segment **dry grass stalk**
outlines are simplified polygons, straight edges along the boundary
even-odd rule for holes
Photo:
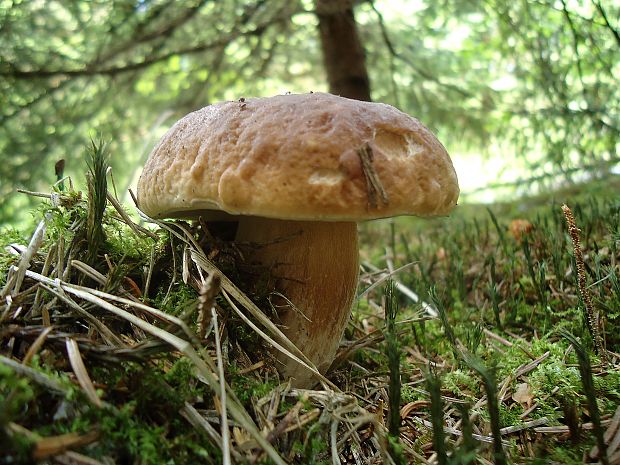
[[[120,347],[127,347],[125,343],[99,319],[95,317],[89,312],[85,310],[72,299],[60,288],[52,288],[42,283],[41,287],[55,296],[67,304],[71,308],[81,317],[98,330],[104,341],[111,346]]]
[[[200,289],[198,298],[199,326],[199,339],[204,339],[207,331],[208,313],[211,310],[215,303],[215,299],[220,292],[221,282],[219,275],[215,274],[210,274]]]
[[[87,398],[96,406],[100,408],[104,406],[98,396],[95,388],[86,368],[77,343],[73,338],[67,338],[66,343],[67,354],[72,368],[80,385],[85,393]]]
[[[230,465],[231,463],[230,441],[227,414],[227,402],[224,365],[222,358],[222,353],[217,313],[213,305],[213,301],[210,302],[211,318],[213,323],[214,329],[217,364],[221,395],[220,399],[221,415],[222,448],[223,462],[224,465]]]
[[[39,351],[47,338],[47,337],[53,328],[51,327],[46,327],[39,335],[37,338],[29,348],[27,352],[22,361],[22,364],[29,365],[33,358]]]
[[[46,256],[41,273],[46,276],[49,276],[49,271],[52,265],[52,262],[56,259],[56,255],[59,250],[59,244],[53,244],[50,248]],[[36,293],[34,302],[32,306],[31,313],[34,317],[35,316],[40,314],[40,309],[42,293],[42,290],[39,288]]]
[[[158,235],[149,230],[132,221],[128,214],[124,210],[116,198],[108,190],[107,195],[107,199],[114,208],[118,213],[120,215],[120,219],[137,235],[143,234],[150,237],[155,240],[158,240]]]
[[[531,428],[539,427],[549,422],[549,420],[546,416],[538,419],[529,421],[522,424],[503,428],[500,431],[502,435],[512,434],[518,432]]]
[[[46,215],[46,218],[40,221],[33,235],[27,248],[21,255],[18,266],[14,271],[14,275],[8,279],[5,287],[0,294],[0,298],[4,299],[9,296],[14,296],[19,292],[25,276],[26,271],[29,267],[32,260],[42,245],[44,240],[47,227],[45,222],[49,219],[50,215]]]
[[[247,412],[238,400],[228,384],[224,384],[226,393],[224,393],[214,373],[215,369],[215,364],[205,351],[198,352],[192,347],[192,343],[147,322],[137,316],[106,301],[102,296],[108,299],[121,302],[159,317],[164,320],[175,321],[179,320],[154,308],[97,290],[71,284],[57,280],[53,280],[34,272],[27,270],[25,275],[35,280],[58,288],[79,298],[96,305],[105,310],[131,323],[145,332],[165,342],[184,354],[192,363],[198,372],[217,396],[227,395],[228,401],[228,408],[233,419],[237,421],[252,437],[271,459],[275,463],[279,465],[285,465],[283,459],[273,447],[262,435]],[[184,323],[181,321],[184,330],[191,332]]]
[[[583,256],[580,244],[580,230],[577,226],[571,209],[564,203],[562,210],[566,219],[569,233],[573,246],[578,278],[578,285],[580,293],[586,309],[586,317],[588,328],[593,339],[595,348],[603,364],[608,363],[600,328],[600,319],[597,311],[595,312],[590,292],[587,286],[587,282]]]
[[[560,426],[538,427],[534,428],[534,431],[538,433],[555,434],[562,434],[569,433],[569,426],[563,425],[558,425]],[[595,426],[592,422],[589,422],[580,424],[581,429],[589,431],[594,430]],[[602,426],[608,426],[611,424],[611,420],[602,420],[601,423]]]

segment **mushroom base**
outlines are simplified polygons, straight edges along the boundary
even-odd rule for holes
[[[256,248],[247,259],[269,268],[272,276],[271,288],[285,296],[291,302],[279,297],[272,299],[277,308],[283,332],[316,366],[322,374],[326,372],[333,360],[349,318],[357,284],[359,267],[358,252],[357,225],[353,222],[315,222],[280,220],[252,217],[241,217],[235,240],[253,242],[263,245]],[[294,386],[307,387],[317,382],[310,371],[282,354],[278,354],[278,359],[281,363],[279,370],[286,378],[293,378]]]

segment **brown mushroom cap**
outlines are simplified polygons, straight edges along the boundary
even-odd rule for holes
[[[234,215],[247,215],[295,220],[354,221],[408,214],[424,216],[446,214],[455,206],[459,192],[456,174],[447,152],[434,135],[417,120],[386,104],[358,101],[323,93],[285,95],[214,104],[185,116],[172,127],[152,151],[138,183],[138,202],[141,209],[151,217],[195,216],[197,211],[221,211]]]

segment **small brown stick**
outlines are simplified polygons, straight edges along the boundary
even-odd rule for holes
[[[548,358],[550,354],[549,350],[542,355],[538,358],[531,362],[523,365],[519,367],[514,375],[515,379],[528,373],[534,369],[547,358]]]
[[[500,431],[502,435],[512,434],[516,432],[519,432],[526,429],[531,428],[539,427],[549,422],[549,420],[546,416],[538,419],[523,423],[523,424],[502,428]]]
[[[75,200],[72,196],[68,195],[59,194],[55,193],[51,194],[40,192],[36,192],[18,188],[16,192],[25,194],[30,196],[52,200],[52,202],[55,197],[60,205],[70,204]]]
[[[199,336],[201,340],[205,337],[207,329],[208,313],[214,305],[215,299],[220,292],[221,286],[221,279],[219,275],[214,273],[210,275],[204,283],[200,290],[200,293],[198,299],[199,321]]]
[[[304,426],[308,423],[314,420],[319,417],[321,412],[319,408],[314,408],[314,409],[298,417],[295,423],[290,425],[284,429],[283,433],[289,433],[298,429]]]
[[[48,437],[46,437],[36,440],[32,454],[33,458],[38,461],[64,452],[72,448],[79,448],[94,442],[99,438],[100,434],[97,430],[92,430],[84,434],[81,434],[74,432]]]
[[[586,275],[583,257],[580,245],[580,238],[579,236],[580,230],[577,226],[571,209],[564,203],[562,210],[567,221],[568,231],[572,241],[574,250],[578,279],[578,285],[580,293],[586,309],[586,313],[588,328],[592,337],[596,351],[599,355],[603,366],[607,364],[606,352],[604,348],[603,340],[600,333],[600,323],[599,316],[595,313],[590,292],[587,287]]]
[[[304,401],[308,399],[303,397],[302,396],[302,400],[298,401],[287,413],[284,417],[267,435],[267,440],[272,443],[281,435],[283,434],[285,430],[293,424],[299,421],[299,412],[304,406]]]
[[[238,371],[239,376],[240,375],[244,375],[256,370],[264,366],[265,364],[264,360],[260,360],[260,361]]]
[[[368,200],[369,206],[374,209],[379,208],[377,201],[377,194],[381,202],[381,206],[387,206],[389,203],[389,198],[379,178],[373,165],[373,151],[368,143],[357,150],[357,153],[361,162],[363,171],[367,186]]]
[[[558,425],[560,426],[538,427],[534,428],[535,433],[550,434],[562,434],[569,433],[569,427],[565,425]],[[594,426],[592,422],[580,424],[580,427],[583,429],[589,431],[594,429]],[[608,426],[611,422],[611,420],[601,420],[601,426]]]

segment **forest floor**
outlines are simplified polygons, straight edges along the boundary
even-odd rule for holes
[[[407,218],[361,224],[361,276],[353,315],[326,384],[316,389],[297,389],[279,378],[273,363],[264,295],[245,296],[236,245],[206,240],[205,225],[179,222],[137,225],[117,207],[94,163],[89,176],[89,192],[58,190],[36,210],[39,226],[34,234],[7,229],[0,234],[0,464],[19,463],[105,464],[288,463],[306,464],[431,463],[445,464],[492,463],[620,463],[620,216],[619,177],[576,186],[554,194],[492,206],[465,205],[449,218],[426,220]],[[232,281],[222,280],[222,291],[210,304],[200,284],[215,265]],[[203,310],[213,302],[217,317]],[[566,220],[572,211],[575,225],[571,230]],[[246,321],[263,329],[257,333]]]

